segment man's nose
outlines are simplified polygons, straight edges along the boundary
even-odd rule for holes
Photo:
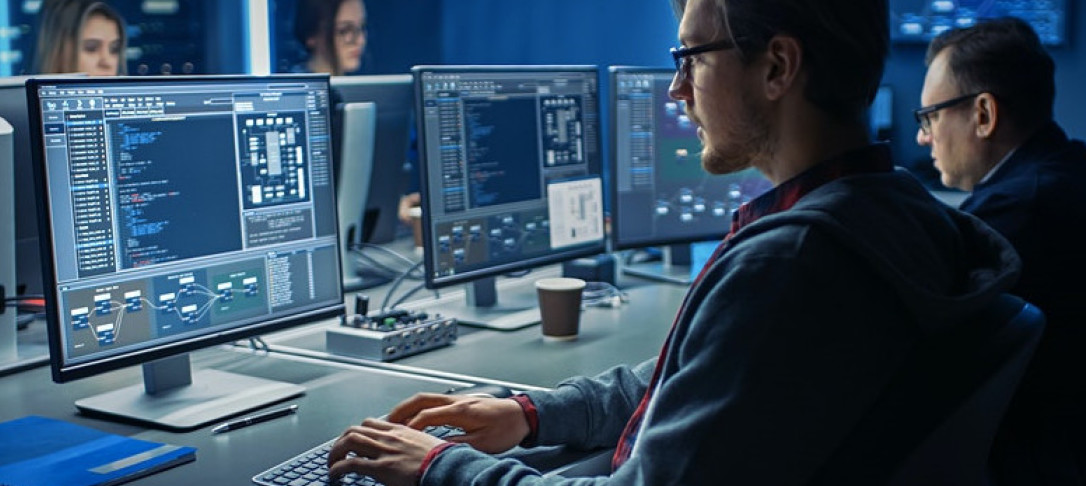
[[[677,71],[669,87],[668,93],[669,97],[675,100],[686,100],[689,98],[687,90],[689,86],[689,82],[681,77]]]
[[[931,141],[931,135],[922,129],[918,128],[916,138],[917,143],[921,146],[925,146],[930,145]]]

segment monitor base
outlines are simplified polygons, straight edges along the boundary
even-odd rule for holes
[[[693,283],[690,275],[691,269],[689,265],[681,265],[667,264],[659,262],[645,263],[628,265],[623,267],[623,274],[637,277],[660,282],[682,285],[689,285]]]
[[[440,313],[446,317],[455,317],[460,325],[506,331],[516,330],[540,323],[541,318],[538,306],[538,299],[534,285],[526,285],[503,289],[499,298],[494,277],[487,277],[465,284],[466,294],[464,303],[459,305],[454,304],[437,306],[429,310]]]
[[[305,390],[303,386],[210,369],[205,369],[191,374],[192,384],[175,387],[155,393],[148,393],[143,385],[135,385],[79,400],[74,403],[81,413],[140,422],[169,430],[180,431],[191,430],[204,425],[303,394]]]
[[[385,277],[373,275],[356,274],[350,275],[344,274],[342,285],[344,292],[354,292],[373,288],[388,283],[392,280]]]

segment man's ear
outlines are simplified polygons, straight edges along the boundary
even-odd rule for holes
[[[980,138],[986,139],[993,136],[998,125],[999,119],[999,108],[998,100],[990,93],[982,93],[974,100],[973,107],[973,113],[975,125],[975,134]]]
[[[765,90],[768,100],[779,100],[794,87],[798,78],[803,61],[803,52],[802,47],[796,38],[784,35],[776,35],[768,43],[763,56],[766,62],[765,71]]]

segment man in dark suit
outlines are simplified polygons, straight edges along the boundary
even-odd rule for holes
[[[1070,139],[1053,120],[1054,63],[1029,25],[1022,20],[1007,17],[945,32],[930,43],[926,59],[928,69],[916,117],[919,124],[917,143],[929,147],[944,185],[972,192],[960,209],[980,217],[1014,244],[1023,261],[1023,274],[1012,292],[1039,306],[1049,320],[1044,337],[996,440],[990,462],[996,484],[1086,484],[1086,344],[1086,202],[1086,146],[1080,141]]]

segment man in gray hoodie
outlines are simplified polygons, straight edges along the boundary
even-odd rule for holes
[[[886,481],[890,469],[870,465],[872,449],[903,446],[904,438],[873,434],[871,418],[893,407],[928,407],[937,397],[923,393],[892,399],[895,379],[920,362],[937,370],[961,365],[953,359],[922,355],[927,346],[953,334],[966,353],[981,333],[975,317],[1015,282],[1021,264],[1009,244],[979,220],[937,203],[910,175],[894,169],[887,146],[869,143],[863,116],[878,87],[889,44],[886,1],[820,0],[676,0],[682,47],[672,51],[677,70],[670,96],[683,101],[704,145],[702,164],[706,171],[721,175],[754,166],[774,183],[774,189],[740,209],[729,232],[690,289],[658,358],[634,367],[617,367],[593,378],[574,378],[549,391],[532,392],[506,400],[419,394],[393,409],[387,421],[369,419],[345,432],[328,455],[331,475],[359,472],[389,484],[620,484],[876,484]],[[587,479],[546,478],[516,461],[489,456],[517,445],[569,444],[581,447],[617,446],[611,476]],[[431,424],[453,424],[466,430],[465,435],[446,442],[415,430]]]

